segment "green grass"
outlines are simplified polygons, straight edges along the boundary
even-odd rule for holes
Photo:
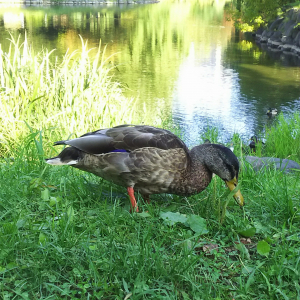
[[[110,184],[90,174],[68,167],[57,167],[46,165],[43,159],[57,153],[50,144],[74,132],[83,133],[102,126],[108,126],[130,121],[134,116],[125,110],[130,101],[122,96],[122,88],[109,76],[110,66],[101,51],[91,59],[85,43],[81,52],[67,55],[59,63],[50,58],[52,54],[46,51],[36,55],[25,45],[19,45],[17,41],[12,41],[10,53],[1,53],[0,68],[1,147],[0,164],[0,299],[238,299],[300,299],[299,273],[300,269],[300,227],[299,172],[287,175],[274,170],[256,173],[250,167],[240,173],[240,187],[246,202],[243,211],[238,207],[220,179],[215,176],[207,189],[198,195],[187,198],[169,195],[155,195],[151,204],[145,204],[139,196],[139,205],[144,212],[139,214],[129,214],[129,200],[125,190]],[[280,115],[275,126],[266,130],[267,146],[259,148],[258,154],[285,158],[289,157],[299,162],[299,116],[295,114],[289,120]],[[236,153],[239,157],[245,147],[237,134],[232,138]],[[218,140],[218,131],[212,128],[202,139]],[[170,125],[171,130],[179,133],[177,128]]]
[[[96,126],[98,128],[110,126],[114,124],[131,123],[133,115],[134,101],[123,96],[123,87],[112,78],[111,71],[114,67],[110,62],[112,57],[105,57],[105,50],[95,49],[88,49],[87,42],[82,41],[82,50],[67,54],[61,58],[55,56],[55,50],[50,51],[46,50],[36,54],[26,38],[22,45],[19,40],[12,40],[8,53],[3,52],[0,44],[0,121],[2,128],[0,132],[0,156],[9,153],[11,149],[18,147],[17,142],[29,133],[28,126],[36,130],[44,130],[48,135],[46,140],[52,141],[65,134],[89,131]]]
[[[295,113],[289,118],[285,118],[281,113],[276,120],[275,126],[266,129],[266,133],[267,141],[266,146],[264,150],[266,155],[264,156],[271,156],[291,159],[300,162],[300,117],[299,113]]]
[[[168,195],[156,195],[150,205],[140,202],[141,208],[149,213],[129,214],[129,200],[124,189],[111,185],[92,175],[69,167],[52,167],[44,164],[43,141],[42,133],[37,131],[26,137],[12,156],[1,160],[0,177],[0,295],[4,299],[123,299],[127,296],[134,299],[300,299],[299,273],[300,269],[300,240],[299,173],[288,175],[275,171],[269,171],[257,173],[250,169],[241,173],[241,189],[247,205],[243,211],[228,197],[228,192],[219,178],[214,178],[208,189],[196,196],[187,198]],[[195,215],[205,218],[208,233],[202,234],[186,223],[178,220],[183,217],[195,217]],[[176,217],[172,226],[163,217],[163,212]],[[252,232],[248,240],[242,236],[248,228]],[[202,250],[214,246],[218,248],[209,253]],[[263,241],[267,248],[256,246]],[[226,211],[222,208],[229,201]],[[223,209],[226,218],[221,219]]]

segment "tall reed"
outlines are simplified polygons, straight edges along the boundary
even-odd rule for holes
[[[105,126],[110,126],[118,123],[131,122],[132,114],[128,107],[132,105],[133,100],[123,96],[122,86],[113,80],[111,72],[114,67],[109,63],[111,56],[105,58],[105,47],[102,52],[99,47],[93,54],[81,37],[82,49],[71,53],[67,52],[62,59],[55,57],[55,50],[50,51],[46,49],[36,55],[25,35],[25,40],[22,44],[19,37],[16,41],[11,37],[8,53],[3,52],[0,45],[0,125],[0,157],[9,152],[13,147],[17,147],[18,142],[29,133],[28,127],[37,130],[46,130],[47,140],[52,140],[66,134],[77,132],[82,133]],[[54,128],[56,137],[52,136],[54,132]]]

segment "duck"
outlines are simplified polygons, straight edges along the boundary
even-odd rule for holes
[[[266,114],[269,116],[274,116],[278,114],[278,110],[275,108],[270,108],[268,109]]]
[[[250,153],[251,152],[255,153],[256,151],[256,145],[258,141],[257,137],[256,136],[252,136],[250,139],[250,141],[251,141],[249,145],[250,149]]]
[[[91,173],[113,183],[126,188],[131,204],[131,211],[139,212],[139,208],[134,194],[137,190],[145,200],[150,201],[150,195],[164,193],[182,196],[189,196],[197,194],[204,190],[210,183],[213,173],[220,177],[231,191],[235,189],[238,183],[239,167],[239,161],[232,151],[223,145],[208,143],[197,145],[190,150],[180,138],[168,130],[146,125],[130,125],[126,124],[110,128],[102,129],[87,133],[77,138],[55,142],[54,146],[61,145],[67,146],[57,156],[46,159],[46,163],[52,165],[67,165]],[[244,199],[239,189],[232,195],[241,208],[244,204]]]
[[[264,145],[265,147],[265,142],[263,140],[259,140],[257,136],[256,135],[252,135],[254,136],[251,136],[250,140],[251,142],[249,144],[250,149],[250,153],[256,153],[256,147],[258,143],[261,143],[263,149]]]

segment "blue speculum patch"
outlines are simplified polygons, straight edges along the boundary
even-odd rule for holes
[[[115,150],[109,151],[112,152],[130,152],[124,149],[117,149]]]

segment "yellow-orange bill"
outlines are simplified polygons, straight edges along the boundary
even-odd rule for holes
[[[238,204],[242,207],[243,205],[244,207],[244,199],[239,189],[233,196]],[[237,179],[236,178],[235,176],[232,180],[228,181],[226,181],[226,183],[228,187],[230,190],[231,191],[235,189],[238,183]]]

